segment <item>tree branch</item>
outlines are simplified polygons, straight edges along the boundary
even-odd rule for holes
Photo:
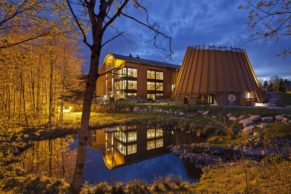
[[[121,15],[122,15],[142,25],[148,28],[157,34],[154,37],[154,45],[157,46],[156,44],[156,40],[158,36],[159,35],[163,36],[165,38],[169,39],[169,45],[170,55],[174,53],[173,52],[171,46],[171,37],[162,32],[155,28],[156,25],[151,25],[143,22],[137,19],[132,16],[126,14],[122,12]]]
[[[117,12],[113,15],[115,16],[111,17],[109,21],[103,26],[103,31],[102,29],[103,33],[104,33],[108,26],[112,24],[116,18],[120,15],[123,9],[129,1],[130,0],[124,0],[124,1],[121,6],[117,9]],[[106,5],[109,6],[111,5]],[[112,4],[112,1],[111,2]]]
[[[113,40],[117,38],[124,33],[122,32],[121,32],[117,34],[108,40],[104,42],[101,46],[102,48],[104,46]]]
[[[91,49],[92,47],[93,46],[88,43],[86,35],[76,15],[72,8],[71,4],[70,4],[69,0],[66,0],[67,4],[69,7],[70,11],[72,14],[76,23],[80,30],[83,36],[83,42]]]

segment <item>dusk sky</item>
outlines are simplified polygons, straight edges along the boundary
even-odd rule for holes
[[[234,0],[217,0],[213,1],[205,0],[144,0],[143,3],[147,8],[150,16],[150,22],[157,22],[162,32],[172,37],[172,48],[174,53],[171,58],[167,58],[168,53],[154,47],[151,42],[148,42],[152,36],[151,32],[146,28],[126,18],[121,17],[115,21],[114,25],[115,29],[111,28],[106,34],[104,40],[106,40],[115,34],[117,30],[125,32],[124,34],[110,43],[102,50],[101,59],[103,60],[105,55],[110,52],[126,55],[130,53],[134,56],[138,55],[143,58],[177,64],[181,64],[187,47],[193,45],[210,45],[240,47],[246,50],[259,79],[263,80],[273,75],[277,75],[291,79],[291,57],[285,58],[276,56],[282,49],[290,47],[291,43],[290,37],[282,38],[276,41],[266,40],[249,41],[251,32],[247,25],[247,11],[238,9],[239,5],[244,3],[244,1]],[[145,15],[142,10],[129,7],[125,11],[130,15],[134,16],[139,19],[145,21]],[[167,48],[168,40],[159,37],[158,44]],[[87,60],[89,56],[89,51],[84,49]]]

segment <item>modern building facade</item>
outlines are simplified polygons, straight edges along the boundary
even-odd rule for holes
[[[149,60],[131,56],[126,56],[114,54],[108,54],[105,58],[102,68],[100,69],[101,73],[103,72],[110,71],[106,75],[99,78],[97,82],[97,96],[107,98],[111,97],[115,100],[129,98],[140,98],[147,99],[156,100],[160,98],[171,98],[172,93],[175,86],[177,74],[180,66],[172,64]]]
[[[237,48],[217,47],[188,47],[185,54],[177,79],[176,86],[173,97],[176,101],[184,103],[197,104],[234,105],[252,105],[260,100],[260,93],[256,76],[249,59],[244,49]]]

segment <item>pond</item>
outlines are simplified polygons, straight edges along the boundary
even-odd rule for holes
[[[195,140],[188,135],[181,132],[176,132],[166,129],[133,125],[131,126],[120,126],[112,128],[107,128],[90,131],[90,140],[87,148],[86,163],[84,169],[84,174],[83,179],[91,184],[105,181],[110,183],[117,182],[127,182],[134,179],[138,179],[150,183],[160,177],[171,176],[175,176],[190,182],[195,182],[200,178],[202,171],[196,168],[192,165],[182,160],[177,156],[171,153],[168,148],[169,145],[175,145],[183,143],[189,143]],[[76,135],[58,139],[34,142],[33,146],[21,155],[22,159],[20,165],[30,172],[42,175],[52,176],[60,178],[64,178],[68,181],[72,180],[76,160],[78,140]]]

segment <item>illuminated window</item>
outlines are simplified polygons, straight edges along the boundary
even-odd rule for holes
[[[128,145],[127,147],[127,151],[128,155],[131,154],[133,154],[137,152],[137,144],[131,144],[133,145]]]
[[[148,129],[147,132],[147,138],[149,139],[150,138],[154,138],[155,136],[155,129]]]
[[[135,68],[127,68],[127,72],[128,70],[127,75],[128,77],[132,77],[136,78],[137,76],[137,69]]]
[[[137,95],[137,93],[127,93],[127,96],[132,97],[138,96]]]
[[[128,138],[128,142],[132,142],[137,140],[137,132],[129,132],[127,138]]]
[[[149,70],[147,70],[147,79],[155,79],[155,71]]]
[[[156,85],[156,91],[163,91],[163,83],[161,83],[157,82]]]
[[[155,149],[155,140],[151,140],[153,141],[148,141],[147,144],[147,150]]]
[[[163,135],[163,129],[156,129],[156,137],[162,137]]]
[[[173,92],[175,88],[175,84],[172,84],[171,87],[171,91]]]
[[[147,90],[155,90],[155,82],[147,82]]]
[[[163,147],[163,139],[160,139],[156,140],[156,148],[160,148]]]
[[[151,100],[155,100],[155,94],[147,94],[147,99]]]
[[[157,70],[156,75],[156,79],[159,80],[163,80],[163,72],[158,72]]]
[[[114,134],[114,135],[116,139],[122,142],[126,142],[126,134],[123,132],[119,131]]]
[[[128,80],[128,88],[126,89],[133,90],[137,90],[137,81],[135,80]]]
[[[156,96],[160,96],[159,97],[163,96],[163,93],[156,93]]]
[[[122,144],[118,142],[117,145],[117,150],[121,153],[125,155],[126,155],[126,147]]]

